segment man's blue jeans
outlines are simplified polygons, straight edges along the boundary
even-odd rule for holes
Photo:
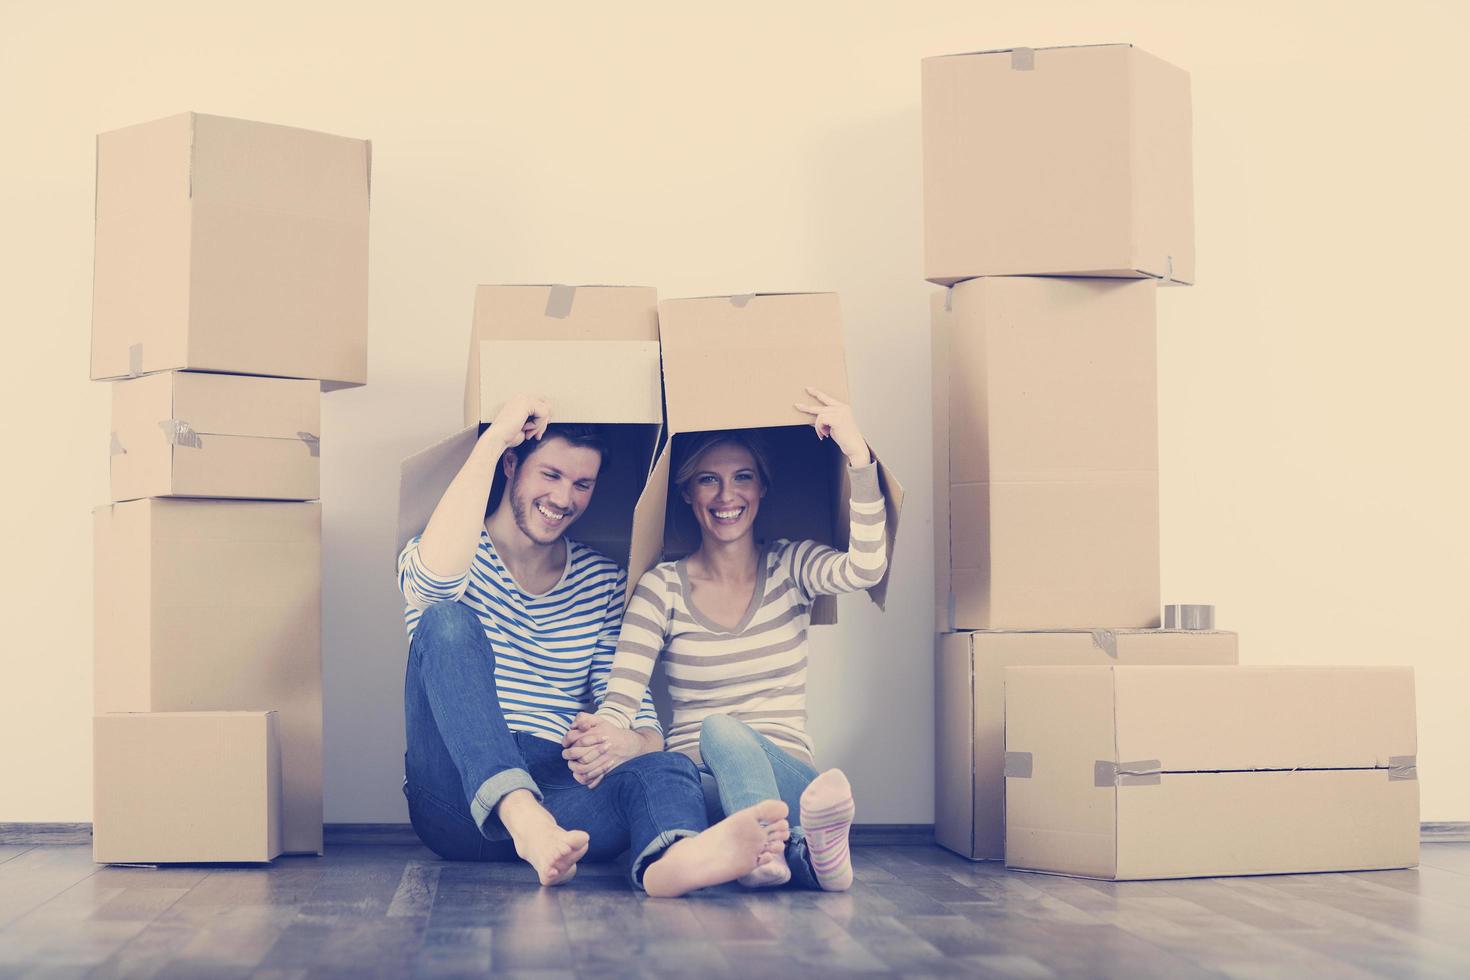
[[[741,721],[727,715],[715,714],[706,717],[701,723],[700,739],[701,771],[713,779],[723,814],[729,814],[769,799],[779,798],[788,805],[791,831],[785,855],[792,872],[791,885],[799,888],[820,889],[803,831],[799,824],[801,794],[818,774],[810,765],[788,753]]]
[[[645,867],[678,838],[696,835],[708,826],[698,771],[690,759],[667,751],[642,755],[620,765],[591,790],[575,782],[558,742],[508,730],[495,684],[493,649],[475,613],[462,603],[435,603],[421,615],[410,648],[405,690],[406,749],[406,793],[412,826],[425,845],[445,859],[484,861],[518,860],[512,841],[494,811],[501,798],[516,788],[532,791],[563,828],[585,830],[590,837],[587,860],[608,860],[627,850],[631,856],[630,875],[639,888]]]

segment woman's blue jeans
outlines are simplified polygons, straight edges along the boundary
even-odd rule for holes
[[[700,738],[701,772],[713,780],[722,812],[727,815],[765,800],[780,798],[788,805],[791,833],[785,855],[792,872],[791,885],[799,888],[820,889],[810,858],[804,832],[799,824],[801,794],[818,774],[813,767],[788,753],[742,722],[727,715],[717,714],[706,717],[701,724]]]
[[[405,691],[406,752],[404,790],[413,827],[423,843],[440,856],[449,860],[518,861],[512,841],[494,811],[501,798],[515,789],[526,789],[537,797],[562,827],[589,833],[588,860],[607,860],[628,851],[632,881],[640,888],[643,870],[677,839],[698,834],[708,826],[698,771],[692,761],[680,754],[663,752],[640,755],[612,770],[594,790],[576,783],[557,742],[507,728],[495,683],[493,649],[475,613],[464,604],[441,601],[423,612],[410,645]]]

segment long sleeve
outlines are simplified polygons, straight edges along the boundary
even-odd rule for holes
[[[602,701],[596,713],[623,728],[634,727],[635,713],[641,718],[640,705],[651,705],[648,687],[652,672],[665,643],[670,610],[665,579],[657,567],[642,575],[627,606]]]
[[[885,529],[885,508],[879,485],[876,460],[863,466],[849,468],[850,494],[850,522],[848,550],[843,552],[810,540],[797,542],[790,546],[789,560],[792,577],[807,602],[820,595],[838,595],[870,588],[881,580],[887,568]]]
[[[405,600],[412,608],[425,609],[436,602],[457,601],[464,596],[469,581],[469,571],[457,578],[446,579],[438,577],[425,566],[419,555],[418,547],[421,536],[415,536],[406,545],[398,559],[398,575],[400,588]]]
[[[615,654],[624,617],[624,595],[626,591],[626,571],[621,571],[609,600],[608,609],[597,640],[590,671],[593,705],[601,704],[605,700],[609,685],[609,679],[615,666]],[[630,726],[635,729],[651,729],[662,732],[653,701],[645,680],[642,701],[637,703],[637,712]]]

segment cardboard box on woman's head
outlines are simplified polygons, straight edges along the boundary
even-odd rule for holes
[[[552,422],[595,424],[610,450],[587,511],[568,529],[568,536],[627,566],[633,513],[662,432],[656,290],[651,287],[482,285],[477,288],[465,399],[466,428],[403,462],[395,557],[413,536],[422,532],[438,501],[473,449],[480,434],[510,396],[522,393],[545,397],[552,405]],[[505,477],[498,468],[487,505],[495,507],[504,493]]]
[[[698,531],[688,507],[672,483],[682,446],[692,434],[717,430],[759,430],[767,446],[774,484],[761,503],[755,529],[762,540],[809,538],[845,550],[848,538],[848,486],[846,460],[832,441],[818,441],[809,416],[795,409],[795,404],[815,401],[805,390],[809,385],[843,402],[849,401],[839,300],[834,293],[754,294],[670,300],[658,304],[668,439],[659,454],[637,506],[629,566],[630,589],[657,561],[681,558],[699,547]],[[903,487],[879,460],[879,478],[885,502],[890,562],[903,498]],[[833,597],[820,597],[811,610],[813,624],[836,623],[836,605]],[[886,598],[887,575],[867,592],[881,608]]]

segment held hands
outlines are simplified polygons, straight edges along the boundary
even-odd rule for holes
[[[621,728],[593,714],[581,712],[576,717],[571,728],[563,739],[564,750],[562,754],[578,783],[594,789],[606,774],[617,766],[642,753],[643,741],[637,732]]]
[[[518,394],[507,400],[481,438],[482,442],[489,441],[499,444],[505,449],[516,448],[528,438],[541,439],[550,421],[551,407],[547,400],[538,396]]]
[[[847,457],[851,466],[862,466],[871,462],[871,454],[853,416],[850,406],[835,399],[812,387],[806,387],[806,391],[816,400],[816,404],[795,403],[796,410],[815,416],[812,423],[819,439],[832,438],[840,449]]]

